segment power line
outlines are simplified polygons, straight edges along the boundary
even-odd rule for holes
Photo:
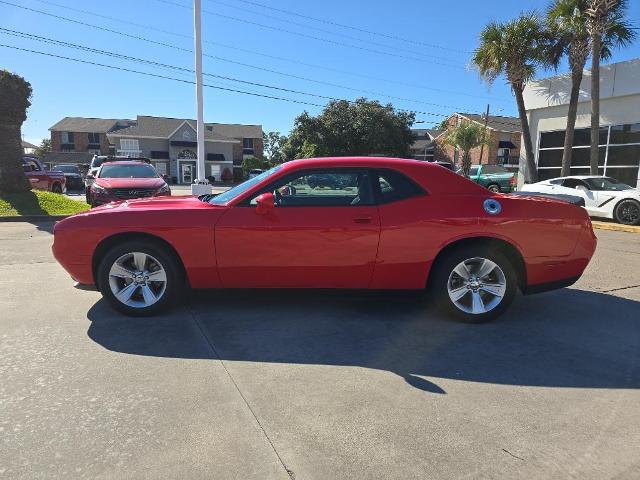
[[[326,38],[290,30],[245,19],[203,9],[202,12],[210,15],[251,25],[297,36],[327,43],[342,47],[346,47],[377,54],[398,58],[420,62],[424,62],[454,68],[464,69],[464,66],[441,63],[434,62],[428,59],[388,52],[371,48],[333,40]],[[169,0],[155,0],[155,1],[185,9],[190,10],[192,7]],[[442,57],[434,57],[438,59]]]
[[[318,22],[368,34],[413,44],[444,50],[467,54],[472,52],[470,52],[440,45],[419,41],[396,35],[388,34],[381,32],[369,30],[358,27],[308,15],[303,14],[290,10],[275,7],[250,0],[235,0],[243,3],[253,5],[266,9]],[[208,0],[212,2],[217,0]]]
[[[194,73],[194,70],[186,68],[122,54],[118,53],[63,41],[28,33],[4,28],[0,26],[0,33],[3,33],[21,38],[30,39],[49,44],[67,47],[90,52],[134,62],[187,73]],[[236,82],[285,92],[309,96],[332,101],[345,100],[339,98],[330,96],[301,91],[257,82],[249,81],[227,76],[208,73],[204,72],[203,75],[214,78]],[[448,117],[448,115],[438,113],[396,108],[400,111],[409,111],[428,116]]]
[[[432,87],[380,77],[330,67],[306,62],[301,60],[278,56],[217,42],[204,40],[204,43],[219,46],[265,57],[329,71],[408,87],[473,98],[490,99],[494,102],[506,102],[494,98]],[[382,96],[388,98],[459,110],[461,109],[454,106],[421,101],[394,96],[374,91],[351,87],[334,83],[293,74],[254,65],[218,56],[203,54],[207,57],[228,63],[314,83],[341,88],[352,91]],[[186,52],[192,52],[191,50],[119,31],[101,26],[80,21],[66,17],[0,0],[0,2],[12,6],[73,23],[101,30],[158,45]],[[41,3],[108,20],[183,38],[193,40],[192,36],[177,32],[173,32],[155,27],[76,8],[47,0],[35,0]]]
[[[0,47],[2,47],[24,52],[36,54],[69,61],[91,65],[131,73],[188,84],[196,84],[193,80],[182,79],[174,77],[112,65],[96,62],[35,50],[0,43]],[[323,108],[325,105],[300,100],[264,94],[209,84],[203,84],[205,87],[235,93],[275,100]],[[436,121],[425,121],[421,123],[440,123]]]

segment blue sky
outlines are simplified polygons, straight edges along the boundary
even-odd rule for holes
[[[419,111],[416,117],[429,127],[453,111],[483,111],[489,102],[493,114],[511,115],[516,113],[514,100],[501,78],[490,88],[467,66],[480,29],[490,20],[505,20],[518,15],[524,3],[510,0],[439,2],[404,0],[386,2],[325,0],[321,2],[285,0],[203,0],[203,13],[204,65],[205,73],[321,96],[317,97],[207,76],[204,82],[219,87],[277,96],[315,104],[326,104],[326,97],[353,99],[361,95],[392,103],[399,108]],[[1,44],[187,80],[194,76],[186,70],[193,69],[191,1],[187,0],[122,0],[98,1],[62,0],[10,0],[6,2],[74,20],[73,22],[9,5],[0,1],[0,27],[169,65],[178,69],[140,63],[10,35],[0,30]],[[193,118],[195,113],[194,85],[33,54],[0,47],[0,66],[23,76],[32,84],[34,93],[28,119],[23,128],[24,138],[35,143],[48,136],[48,128],[64,116],[134,118],[137,114]],[[262,124],[265,130],[289,131],[296,116],[305,110],[316,114],[320,107],[255,97],[211,88],[205,88],[205,120],[215,122]],[[612,62],[640,57],[640,40],[630,48],[615,53]],[[640,26],[640,1],[632,1],[628,17]],[[257,3],[326,20],[321,22],[260,7]],[[529,0],[525,8],[544,8],[546,1]],[[328,22],[337,22],[354,28],[344,28]]]

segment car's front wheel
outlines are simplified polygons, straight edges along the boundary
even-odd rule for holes
[[[61,184],[57,183],[54,183],[51,189],[52,193],[62,194],[63,192],[63,190]]]
[[[635,200],[627,199],[622,201],[616,206],[615,213],[615,219],[620,223],[627,225],[640,225],[640,203]]]
[[[149,242],[129,241],[114,247],[107,252],[99,266],[97,274],[98,287],[106,301],[117,310],[128,315],[137,316],[145,316],[152,315],[166,309],[173,303],[183,283],[180,269],[177,261],[167,249]]]
[[[434,265],[434,271],[430,281],[430,286],[433,290],[437,302],[442,309],[469,323],[481,323],[495,319],[505,311],[512,302],[517,291],[517,275],[509,259],[497,250],[486,247],[459,248],[447,254]]]

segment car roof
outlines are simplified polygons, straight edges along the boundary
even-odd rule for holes
[[[302,159],[285,162],[282,166],[286,169],[302,167],[343,167],[347,166],[377,168],[393,167],[412,166],[422,166],[426,168],[443,168],[432,162],[427,162],[419,160],[387,157],[370,157],[346,156],[344,157],[327,157]]]
[[[148,163],[143,161],[133,160],[129,160],[127,161],[113,161],[105,162],[101,164],[101,167],[105,166],[114,165],[130,165],[134,164],[141,165],[145,165],[152,166]]]

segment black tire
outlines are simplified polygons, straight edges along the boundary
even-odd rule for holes
[[[640,225],[640,204],[638,201],[631,199],[625,199],[618,203],[615,209],[614,217],[617,222],[627,225]]]
[[[507,309],[514,299],[518,289],[517,275],[514,267],[507,257],[495,249],[485,245],[467,246],[450,251],[436,261],[429,282],[429,288],[438,307],[446,313],[468,323],[483,323],[493,320],[502,314]],[[461,262],[470,261],[481,263],[478,259],[487,259],[494,263],[500,269],[491,271],[488,277],[490,283],[499,283],[500,279],[493,282],[492,278],[502,272],[504,279],[504,292],[499,302],[488,310],[481,313],[473,313],[460,309],[450,297],[448,288],[450,281],[464,285],[466,281],[452,272]],[[495,298],[483,290],[480,283],[480,288],[473,291],[471,290],[464,294],[460,301],[471,305],[474,293],[478,293],[485,300]],[[489,304],[494,300],[487,300]]]
[[[91,204],[90,200],[89,189],[90,188],[85,187],[85,194],[86,202],[87,204]]]
[[[111,248],[103,257],[97,271],[97,285],[105,300],[116,310],[130,316],[150,316],[168,310],[184,287],[184,278],[180,264],[174,253],[162,245],[153,242],[133,240],[126,241]],[[166,275],[166,286],[158,300],[149,306],[130,306],[117,299],[112,289],[109,278],[110,269],[118,259],[133,252],[140,252],[152,257],[153,264],[157,263],[163,268]],[[134,298],[142,297],[141,288],[137,288]]]
[[[501,191],[501,189],[499,185],[497,184],[491,184],[486,187],[489,191],[496,193],[500,193]]]
[[[61,194],[63,193],[63,190],[61,184],[57,183],[54,183],[52,186],[51,191],[52,193]]]

